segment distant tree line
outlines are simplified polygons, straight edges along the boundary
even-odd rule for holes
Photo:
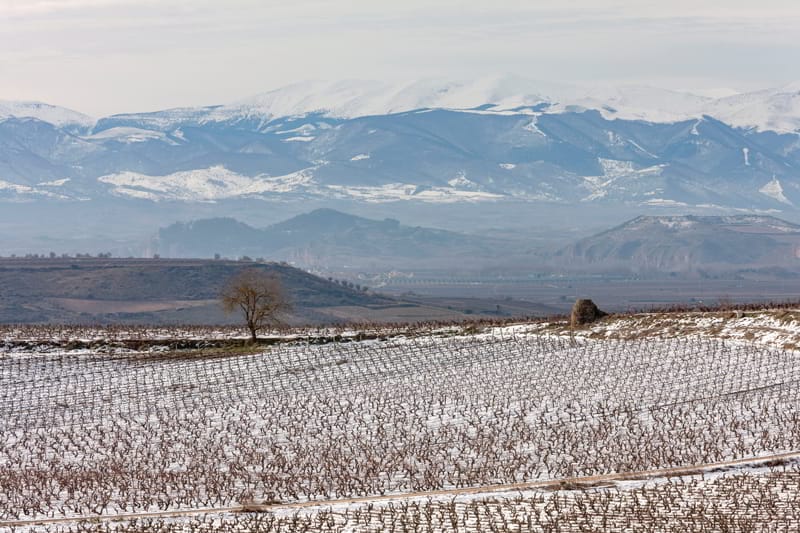
[[[263,257],[258,257],[254,259],[247,255],[243,255],[233,259],[240,262],[253,262],[264,263],[268,261]],[[215,253],[213,256],[213,260],[229,260],[229,258],[223,256],[219,253]]]
[[[15,259],[64,259],[87,258],[104,258],[106,259],[114,257],[111,252],[93,254],[89,253],[78,253],[72,254],[66,253],[58,254],[54,252],[47,253],[27,253],[23,255],[11,254],[8,256],[0,256]]]
[[[0,258],[29,259],[80,259],[97,258],[106,259],[114,257],[111,252],[89,253],[64,253],[58,254],[53,251],[48,253],[39,253],[11,254],[7,256],[0,255]],[[262,263],[267,261],[262,257],[254,259],[245,255],[235,259],[241,262],[258,262]],[[223,257],[217,252],[213,258],[216,260],[228,259]],[[160,259],[161,255],[157,253],[153,253],[151,259]],[[128,258],[134,258],[134,256],[128,256]]]
[[[365,292],[369,290],[369,287],[365,286],[346,280],[342,280],[336,279],[332,277],[327,277],[328,281],[334,284],[340,285],[344,287],[359,291]]]

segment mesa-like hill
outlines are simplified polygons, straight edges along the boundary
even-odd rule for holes
[[[370,307],[402,305],[392,299],[323,279],[284,264],[225,261],[149,260],[85,258],[52,259],[0,259],[0,322],[45,322],[68,323],[122,322],[145,323],[227,323],[240,321],[238,316],[226,316],[219,306],[218,297],[226,281],[244,268],[256,268],[278,276],[285,286],[293,305],[292,322],[336,322],[335,316],[327,314],[325,310],[341,306],[362,308],[366,316]]]
[[[476,299],[396,298],[375,293],[354,283],[322,278],[283,263],[251,261],[168,259],[60,258],[0,258],[0,323],[103,324],[220,324],[241,323],[241,316],[224,314],[218,300],[222,287],[235,274],[245,268],[260,269],[280,277],[294,306],[287,321],[289,325],[437,321],[455,321],[470,318],[545,315],[555,312],[551,307],[525,302],[502,302],[502,310],[497,299]]]
[[[585,270],[625,271],[646,274],[737,272],[767,269],[785,275],[796,275],[800,262],[800,226],[771,216],[751,215],[730,216],[641,216],[612,229],[584,239],[557,252],[553,257],[571,270]]]

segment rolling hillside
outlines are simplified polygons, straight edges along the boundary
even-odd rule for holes
[[[795,275],[800,264],[800,226],[769,216],[739,215],[735,216],[666,216],[659,217],[641,216],[622,225],[580,241],[557,252],[553,257],[572,270],[614,270],[650,274],[681,274],[705,272],[733,272],[747,270],[770,269],[789,275]]]

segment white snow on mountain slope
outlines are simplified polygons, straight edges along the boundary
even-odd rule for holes
[[[363,186],[349,187],[334,185],[326,186],[326,192],[331,197],[341,199],[355,199],[371,203],[382,203],[400,201],[415,201],[440,204],[463,202],[477,202],[501,199],[502,195],[473,190],[465,190],[458,187],[422,187],[406,183],[391,183],[380,186]]]
[[[173,108],[154,112],[136,113],[125,113],[112,115],[102,120],[136,122],[140,127],[151,130],[169,131],[175,129],[177,125],[187,122],[202,123],[217,120],[213,118],[215,110],[221,106],[211,106],[207,107],[193,107]],[[181,130],[175,130],[177,131],[182,134]]]
[[[705,97],[718,99],[741,94],[741,91],[728,87],[718,87],[714,88],[692,89],[688,91],[689,93]]]
[[[783,188],[779,180],[774,177],[772,180],[759,189],[759,192],[780,202],[785,204],[792,205],[790,201],[786,197],[784,194]]]
[[[63,187],[67,183],[72,180],[69,178],[63,178],[61,179],[38,183],[39,186],[54,187]]]
[[[264,195],[271,193],[297,192],[313,184],[310,168],[280,177],[259,176],[255,177],[244,176],[220,166],[215,166],[210,168],[178,172],[164,176],[152,176],[131,172],[122,172],[97,178],[99,182],[111,185],[114,193],[118,195],[155,201],[166,200],[193,201],[214,201],[228,198]]]
[[[603,176],[588,176],[583,178],[585,188],[589,191],[588,195],[581,199],[582,202],[589,202],[605,198],[611,193],[624,191],[633,183],[643,179],[659,177],[665,168],[663,164],[641,168],[637,168],[632,162],[606,159],[600,158],[599,161],[603,170]],[[650,190],[650,196],[664,191],[663,190]]]
[[[332,82],[319,81],[298,83],[227,105],[214,108],[208,119],[217,121],[243,118],[267,120],[272,117],[295,116],[317,113],[336,118],[347,118],[398,113],[421,109],[447,109],[486,113],[502,113],[538,114],[532,107],[550,113],[590,110],[597,110],[606,118],[668,123],[701,118],[707,114],[734,126],[787,132],[800,130],[800,83],[776,89],[715,97],[645,86],[586,86],[546,82],[517,76],[495,76],[465,81],[440,80],[432,79],[401,83],[356,80]]]
[[[0,196],[6,194],[10,194],[18,196],[31,197],[46,197],[60,199],[65,199],[69,197],[61,194],[46,190],[26,185],[19,184],[3,180],[0,180]],[[39,186],[53,186],[54,182],[50,183],[40,183]]]
[[[599,111],[606,119],[640,120],[659,123],[673,123],[701,116],[705,107],[711,103],[714,99],[681,92],[644,86],[632,86],[614,87],[606,86],[584,87],[572,86],[559,95],[551,95],[551,100],[558,103],[549,108],[549,112],[564,112],[581,108]]]
[[[447,184],[452,187],[464,190],[479,190],[480,186],[476,183],[467,178],[466,174],[463,170],[459,170],[456,174],[452,179],[448,180]]]
[[[250,118],[297,116],[314,113],[340,118],[390,114],[428,108],[437,108],[457,110],[478,110],[483,113],[506,113],[513,112],[532,114],[531,108],[545,104],[548,112],[580,111],[588,109],[597,110],[607,118],[615,118],[656,122],[673,122],[701,116],[714,99],[702,96],[645,86],[582,86],[547,82],[515,76],[497,76],[464,81],[439,80],[433,79],[396,84],[384,82],[355,80],[332,82],[316,81],[295,84],[214,109],[211,118],[215,120],[227,120],[236,116]]]
[[[479,79],[466,82],[435,80],[423,80],[397,84],[374,81],[353,80],[332,82],[318,81],[299,83],[255,96],[217,109],[213,116],[221,118],[236,115],[251,117],[270,117],[295,116],[318,112],[332,117],[343,118],[391,114],[426,108],[469,109],[491,103],[496,105],[497,111],[541,104],[546,98],[538,93],[536,82],[522,78],[506,76]]]
[[[539,129],[537,125],[537,117],[533,116],[530,121],[530,122],[523,127],[524,130],[531,132],[542,137],[546,137],[546,134]]]
[[[148,141],[153,140],[167,141],[171,144],[178,144],[168,139],[166,134],[160,131],[129,127],[113,127],[85,137],[86,140],[98,140],[102,141],[109,140],[128,144]]]
[[[500,195],[476,190],[473,184],[464,178],[447,187],[423,187],[407,183],[393,183],[376,186],[356,186],[324,185],[315,181],[313,174],[316,166],[282,176],[272,177],[263,175],[252,177],[242,175],[220,166],[203,169],[178,172],[163,176],[153,176],[132,172],[122,172],[101,177],[97,181],[111,186],[113,193],[119,196],[155,201],[195,201],[209,202],[238,197],[268,197],[281,194],[292,193],[325,198],[355,199],[375,203],[411,200],[431,203],[470,202],[499,199]]]
[[[428,108],[438,108],[458,110],[474,110],[478,108],[484,113],[532,112],[529,108],[543,104],[550,104],[548,112],[561,112],[595,108],[608,118],[619,118],[660,122],[672,122],[703,114],[701,109],[713,99],[678,92],[648,87],[587,87],[538,81],[516,76],[500,76],[466,81],[424,80],[398,84],[373,81],[308,82],[295,84],[215,109],[212,118],[224,121],[235,115],[249,118],[264,117],[298,116],[317,112],[328,116],[342,118],[390,114]]]
[[[35,189],[32,187],[25,185],[18,184],[2,180],[0,180],[0,191],[9,191],[18,194],[36,194]]]
[[[276,118],[302,116],[314,113],[341,119],[400,113],[423,109],[446,109],[488,114],[521,114],[558,113],[574,111],[596,110],[608,119],[640,120],[659,123],[701,119],[706,114],[733,126],[783,132],[800,132],[800,82],[773,89],[715,97],[644,86],[584,86],[549,82],[508,75],[458,81],[439,79],[428,79],[398,83],[357,80],[300,82],[226,105],[170,109],[157,112],[114,115],[107,120],[123,120],[145,129],[169,131],[185,122],[203,123],[251,120],[264,125]],[[34,117],[57,125],[76,124],[89,127],[96,122],[84,114],[41,103],[0,101],[0,117]],[[293,137],[309,137],[315,126],[302,124],[298,129],[282,129],[279,134],[298,133]],[[529,128],[536,133],[535,120]]]
[[[38,102],[16,101],[0,101],[0,120],[13,117],[18,118],[34,118],[60,127],[74,125],[88,128],[94,125],[95,120],[87,115],[65,108]]]
[[[775,131],[784,133],[793,132],[800,132],[800,82],[796,82],[780,88],[741,94],[715,100],[707,109],[707,114],[724,122],[734,126],[755,128],[762,131]]]

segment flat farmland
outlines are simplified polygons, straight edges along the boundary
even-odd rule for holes
[[[782,302],[800,297],[797,280],[793,279],[746,278],[738,279],[689,279],[673,278],[651,279],[623,279],[611,277],[573,277],[534,280],[514,279],[503,280],[479,278],[462,280],[446,278],[393,280],[392,284],[381,287],[381,291],[390,295],[407,295],[411,291],[419,301],[423,301],[427,298],[439,302],[454,298],[491,299],[501,306],[513,306],[515,300],[534,302],[541,308],[529,315],[544,315],[567,312],[576,298],[591,298],[603,309],[615,312],[660,308],[675,305],[715,305],[721,302]]]

